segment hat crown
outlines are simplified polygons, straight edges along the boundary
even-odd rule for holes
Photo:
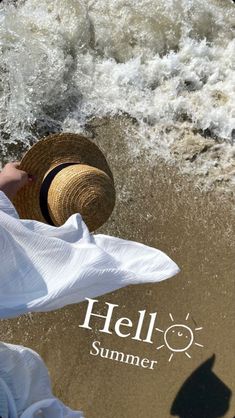
[[[57,226],[62,225],[73,213],[80,213],[90,231],[97,229],[108,219],[115,205],[115,191],[113,181],[105,172],[95,167],[83,164],[72,163],[65,167],[62,163],[62,169],[57,172],[51,181],[48,189],[47,202],[47,206],[51,220]],[[61,168],[58,165],[56,169]]]

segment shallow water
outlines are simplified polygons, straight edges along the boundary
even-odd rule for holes
[[[152,156],[160,156],[180,166],[182,170],[199,175],[201,184],[211,187],[222,182],[224,189],[234,190],[234,147],[235,117],[234,113],[235,95],[234,49],[235,7],[231,0],[144,0],[86,1],[64,0],[50,1],[22,0],[17,2],[3,1],[0,6],[0,142],[2,155],[14,156],[19,146],[27,147],[43,135],[60,130],[86,133],[86,122],[95,116],[102,117],[109,115],[128,114],[137,121],[138,127],[135,133],[125,133],[132,153],[141,153],[143,149],[150,148]]]

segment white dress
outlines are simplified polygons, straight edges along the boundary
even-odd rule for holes
[[[20,219],[15,207],[5,194],[0,190],[0,318],[6,318],[15,317],[30,312],[36,311],[40,312],[54,310],[69,304],[81,302],[87,297],[95,297],[132,284],[156,282],[169,278],[179,272],[179,267],[164,253],[157,249],[132,241],[100,234],[92,235],[89,231],[80,214],[74,214],[60,227],[51,226],[38,221],[24,219]]]
[[[16,345],[8,344],[0,342],[0,417],[5,418],[84,418],[82,411],[73,411],[67,407],[57,398],[52,395],[51,386],[49,375],[46,367],[40,356],[31,349]]]

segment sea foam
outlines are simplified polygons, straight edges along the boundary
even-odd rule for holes
[[[204,183],[211,184],[223,180],[233,187],[235,122],[235,74],[234,70],[235,50],[234,30],[235,24],[235,15],[233,2],[229,0],[153,0],[109,0],[84,1],[70,0],[43,1],[27,0],[15,3],[6,1],[0,5],[0,113],[1,149],[3,154],[9,151],[9,144],[28,144],[34,142],[42,135],[60,130],[79,132],[85,131],[87,121],[92,118],[128,114],[137,121],[136,131],[127,136],[131,154],[135,154],[147,147],[153,156],[157,155],[180,165],[183,170],[201,175]]]

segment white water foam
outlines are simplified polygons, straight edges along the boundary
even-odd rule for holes
[[[233,187],[235,120],[235,74],[234,70],[235,50],[234,30],[235,26],[235,5],[229,0],[127,0],[98,0],[94,1],[60,0],[51,1],[19,0],[16,6],[7,0],[0,5],[0,123],[2,152],[7,149],[7,144],[33,141],[45,133],[59,130],[81,132],[90,118],[127,114],[139,121],[136,134],[128,137],[131,153],[141,152],[142,147],[150,149],[152,153],[179,163],[184,170],[202,175],[205,183],[225,180]]]

